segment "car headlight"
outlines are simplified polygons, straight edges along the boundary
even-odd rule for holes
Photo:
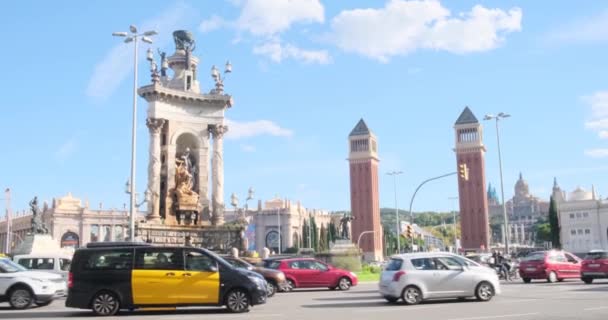
[[[265,285],[265,280],[256,276],[248,276],[248,277],[251,281],[255,283],[258,288],[263,288]]]

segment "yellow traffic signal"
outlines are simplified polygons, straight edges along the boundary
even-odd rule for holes
[[[459,164],[459,175],[463,180],[468,181],[469,179],[469,169],[465,162],[461,164]]]
[[[413,238],[413,234],[414,234],[412,225],[407,225],[406,230],[406,237],[411,238]]]

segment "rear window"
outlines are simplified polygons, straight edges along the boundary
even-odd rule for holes
[[[401,269],[403,262],[403,260],[399,259],[391,259],[387,265],[386,266],[385,270],[388,271],[396,271]]]
[[[608,252],[589,252],[585,257],[586,260],[593,260],[604,259],[608,259]]]
[[[524,261],[544,261],[545,259],[545,252],[535,252],[533,253],[532,253],[522,259]]]
[[[22,258],[24,259],[19,259],[18,263],[24,267],[28,269],[35,270],[53,270],[54,268],[54,259],[52,258]]]

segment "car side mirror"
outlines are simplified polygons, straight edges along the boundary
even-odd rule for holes
[[[247,268],[246,269],[250,271],[253,271],[254,267],[253,269],[253,266],[247,266]]]
[[[218,268],[217,265],[211,265],[213,266],[209,266],[206,271],[211,272],[218,272]]]

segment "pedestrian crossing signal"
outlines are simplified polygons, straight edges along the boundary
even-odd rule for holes
[[[459,165],[459,175],[464,181],[468,181],[469,179],[469,169],[465,162]]]

